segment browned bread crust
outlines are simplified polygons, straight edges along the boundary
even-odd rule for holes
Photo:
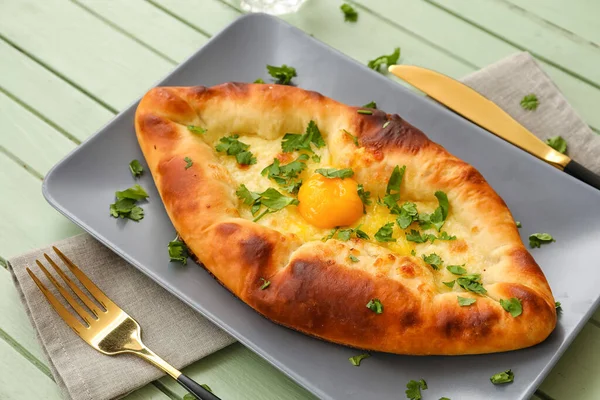
[[[513,219],[504,202],[473,167],[450,154],[400,117],[375,110],[372,115],[357,114],[357,110],[314,92],[288,86],[261,84],[228,83],[212,87],[160,87],[150,90],[139,103],[135,119],[137,137],[169,216],[179,234],[204,266],[233,293],[264,316],[280,324],[329,341],[364,349],[404,354],[427,355],[433,354],[450,355],[506,351],[534,345],[544,340],[556,326],[556,314],[553,296],[543,273],[522,243]],[[310,119],[317,123],[334,158],[340,161],[340,167],[353,167],[357,182],[363,182],[375,194],[382,193],[395,165],[407,165],[402,191],[416,200],[432,198],[434,190],[446,191],[451,205],[450,223],[467,234],[449,243],[449,251],[455,254],[471,249],[479,254],[477,267],[488,293],[487,297],[465,292],[441,290],[437,273],[412,256],[396,254],[374,244],[355,239],[345,242],[336,240],[303,242],[295,235],[281,232],[240,217],[239,202],[234,192],[241,182],[235,182],[210,145],[218,132],[256,134],[279,142],[286,132],[303,132]],[[523,306],[523,314],[515,319],[499,305],[498,299],[519,298]],[[351,248],[378,253],[374,263],[365,256],[360,263],[347,263]],[[375,314],[365,306],[371,298],[379,298],[385,307],[383,314]],[[478,298],[470,307],[459,307],[456,295]],[[206,135],[191,134],[186,125],[199,125],[208,129]],[[347,129],[359,138],[360,148],[356,149],[341,128]],[[260,290],[262,276],[272,283],[267,290]],[[195,161],[187,171],[185,156]]]

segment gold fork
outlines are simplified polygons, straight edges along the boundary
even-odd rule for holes
[[[219,398],[169,364],[144,345],[141,340],[141,329],[138,323],[112,301],[69,259],[57,248],[53,247],[54,251],[83,286],[102,307],[98,307],[91,298],[84,293],[58,266],[45,252],[44,257],[56,272],[87,308],[82,307],[71,295],[49,272],[40,261],[36,260],[37,264],[50,281],[82,320],[77,319],[44,285],[31,270],[27,268],[29,274],[48,301],[61,318],[86,342],[94,348],[104,354],[111,355],[126,353],[132,353],[148,361],[168,374],[199,400],[219,400]]]

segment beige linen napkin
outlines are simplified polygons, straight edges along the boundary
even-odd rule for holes
[[[89,275],[94,282],[142,325],[144,342],[158,354],[179,369],[233,342],[231,338],[88,235],[81,235],[55,244]],[[107,357],[98,353],[77,337],[51,309],[25,271],[25,267],[33,265],[42,252],[51,252],[48,247],[11,259],[9,264],[23,303],[36,330],[54,376],[66,398],[77,400],[99,400],[115,398],[152,381],[161,375],[158,370],[134,356]],[[579,117],[549,78],[528,53],[519,53],[466,77],[464,81],[503,108],[542,139],[557,135],[563,136],[568,141],[568,153],[579,163],[600,174],[600,139]],[[535,93],[541,102],[536,112],[521,109],[520,100],[529,93]]]

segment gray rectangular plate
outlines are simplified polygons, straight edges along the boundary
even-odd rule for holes
[[[398,113],[452,153],[475,166],[502,197],[523,226],[521,230],[524,242],[532,232],[550,232],[557,242],[531,252],[542,267],[564,311],[554,332],[546,342],[532,348],[502,354],[448,357],[422,357],[375,354],[357,369],[346,360],[358,351],[311,338],[274,324],[260,316],[216,282],[205,270],[193,264],[183,267],[169,263],[166,246],[175,234],[149,173],[139,181],[149,191],[150,199],[144,206],[145,218],[138,223],[110,218],[107,206],[114,201],[114,192],[134,184],[127,165],[134,158],[144,160],[134,133],[133,120],[136,102],[53,168],[44,181],[44,195],[53,206],[132,264],[320,398],[329,399],[402,399],[407,380],[424,378],[429,383],[426,399],[437,399],[442,396],[454,399],[525,399],[534,391],[591,315],[599,298],[600,269],[588,260],[595,260],[600,232],[599,214],[600,192],[551,167],[461,118],[435,103],[410,91],[308,36],[296,28],[269,16],[257,14],[240,18],[213,39],[159,84],[170,86],[213,85],[229,81],[251,82],[260,77],[268,81],[265,64],[296,66],[299,76],[293,80],[302,88],[314,90],[347,104],[361,105],[373,100],[387,112]],[[516,373],[515,383],[494,387],[489,380],[490,375],[511,368]]]

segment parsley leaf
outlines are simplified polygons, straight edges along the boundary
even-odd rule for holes
[[[138,183],[133,186],[125,190],[115,192],[115,195],[118,200],[124,199],[141,200],[145,199],[149,197],[147,193]]]
[[[555,308],[558,310],[562,310],[562,307],[561,302],[556,301],[555,304]]]
[[[546,140],[546,143],[551,147],[557,151],[563,154],[565,154],[567,149],[567,143],[565,139],[560,136],[556,136],[550,138]]]
[[[376,232],[374,236],[377,241],[382,242],[394,242],[397,240],[392,237],[393,231],[393,222],[391,222],[384,225]]]
[[[284,64],[280,67],[269,65],[267,65],[267,71],[272,77],[276,79],[276,84],[289,85],[291,82],[292,78],[297,76],[296,69]]]
[[[529,244],[531,248],[537,248],[541,247],[542,244],[547,244],[553,242],[555,242],[555,240],[550,234],[546,233],[535,233],[529,236]]]
[[[416,256],[416,251],[413,249],[412,248],[410,253],[412,256]]]
[[[188,249],[184,242],[180,240],[178,235],[176,238],[168,243],[168,252],[170,260],[174,262],[179,262],[185,265],[187,264],[188,253]]]
[[[349,229],[343,229],[338,231],[337,235],[338,239],[344,241],[348,241],[350,238],[353,231],[350,227]]]
[[[308,125],[304,134],[286,133],[283,138],[282,143],[282,152],[289,152],[305,150],[312,153],[311,143],[315,145],[317,148],[321,148],[326,145],[318,128],[315,122],[311,120]]]
[[[407,390],[405,391],[406,395],[409,400],[422,400],[421,390],[426,390],[427,386],[426,382],[422,379],[418,381],[413,380],[409,381],[406,386]]]
[[[355,136],[351,134],[346,130],[344,128],[344,133],[351,139],[356,147],[360,147],[359,146],[358,138]]]
[[[521,228],[522,226],[521,222],[519,221],[515,221],[516,225],[517,228]]]
[[[339,228],[335,227],[337,228],[332,229],[332,231],[327,235],[321,239],[324,243],[325,242],[328,240],[333,238],[337,232]]]
[[[261,78],[256,79],[253,83],[258,84],[263,84],[266,82]]]
[[[142,208],[136,205],[134,206],[133,206],[128,216],[127,217],[132,220],[136,221],[136,222],[144,218],[144,212]]]
[[[428,238],[426,234],[425,237],[421,236],[420,232],[413,229],[409,232],[411,233],[405,233],[406,239],[408,241],[410,241],[416,243],[425,243]]]
[[[356,257],[354,255],[350,254],[349,257],[350,260],[354,263],[361,261]]]
[[[250,146],[238,140],[239,135],[235,134],[227,137],[223,137],[219,140],[220,142],[216,147],[217,152],[224,152],[228,155],[235,156],[238,164],[245,165],[249,165],[256,164],[257,160],[256,159],[251,152],[247,150]]]
[[[369,61],[367,65],[370,68],[377,71],[380,71],[380,67],[384,64],[388,66],[397,64],[400,57],[400,49],[398,46],[391,55],[383,55]]]
[[[207,131],[207,129],[197,126],[192,125],[188,125],[187,128],[190,132],[198,134],[205,134]]]
[[[359,109],[357,111],[358,114],[367,115],[372,115],[373,113],[373,112],[369,110],[365,110]]]
[[[416,204],[411,202],[405,202],[400,208],[400,214],[396,221],[400,227],[400,228],[405,229],[412,224],[412,222],[418,220],[418,214]]]
[[[136,205],[136,201],[145,199],[149,196],[140,185],[136,184],[134,186],[125,190],[115,192],[116,202],[110,205],[109,209],[111,217],[120,218],[127,218],[136,221],[136,222],[144,218],[144,212],[142,208]]]
[[[366,213],[366,206],[370,205],[371,204],[370,197],[371,193],[369,191],[365,191],[364,188],[363,184],[358,184],[357,191],[357,193],[363,204],[363,213],[367,214]]]
[[[266,167],[261,172],[261,174],[273,180],[281,186],[288,192],[293,194],[297,192],[301,184],[301,181],[297,182],[293,180],[306,168],[305,160],[308,160],[309,156],[305,154],[301,154],[297,159],[281,167],[278,159],[273,159],[273,163]]]
[[[368,234],[361,230],[360,225],[355,228],[349,228],[340,230],[339,227],[334,229],[326,236],[320,239],[325,242],[328,240],[333,238],[337,233],[337,238],[342,241],[347,241],[352,237],[350,236],[354,234],[357,238],[369,240],[370,238]]]
[[[523,109],[528,110],[536,110],[539,104],[539,100],[535,94],[530,94],[525,96],[524,97],[520,103]]]
[[[236,195],[247,205],[251,205],[255,203],[256,201],[260,199],[260,194],[251,191],[247,189],[247,188],[243,183],[236,191]]]
[[[422,255],[423,260],[428,264],[431,265],[433,269],[438,270],[442,266],[443,262],[443,260],[437,254],[433,253],[429,254],[431,255]]]
[[[465,275],[460,277],[456,280],[459,286],[463,288],[464,290],[472,292],[479,294],[486,294],[487,290],[483,286],[480,280],[482,275],[478,274],[471,274]]]
[[[136,159],[134,159],[129,163],[129,167],[132,174],[134,178],[139,177],[143,172],[143,168],[140,162]]]
[[[185,169],[187,170],[188,169],[193,165],[193,161],[188,157],[185,157],[184,160],[186,163]]]
[[[377,105],[376,102],[372,101],[362,106],[362,108],[366,108],[377,109]]]
[[[316,169],[315,172],[318,173],[327,178],[340,178],[342,179],[351,177],[355,174],[351,168],[338,169],[332,168],[319,168],[321,169]]]
[[[237,197],[241,199],[244,204],[252,206],[251,210],[252,215],[256,215],[262,206],[266,207],[265,211],[253,220],[255,222],[259,220],[263,216],[268,213],[272,213],[280,210],[289,205],[296,205],[299,203],[297,199],[285,196],[276,190],[277,189],[269,188],[261,193],[251,192],[243,183],[236,191]]]
[[[435,196],[438,201],[438,206],[433,213],[429,214],[419,214],[418,219],[419,223],[423,229],[427,229],[433,224],[437,230],[440,231],[447,217],[449,210],[449,204],[447,196],[444,192],[440,191],[436,191]]]
[[[347,22],[356,22],[358,18],[358,14],[354,8],[350,5],[346,3],[345,3],[340,6],[341,11],[344,13],[344,20]]]
[[[521,301],[517,298],[512,297],[508,300],[500,299],[500,303],[504,310],[510,313],[513,318],[517,317],[522,314],[522,306]]]
[[[459,306],[463,307],[471,305],[475,303],[477,299],[473,298],[466,298],[459,296],[457,296],[457,298]]]
[[[370,357],[370,354],[366,353],[362,354],[355,356],[349,358],[350,363],[354,366],[360,366],[361,361],[366,358]]]
[[[453,281],[445,282],[441,282],[445,285],[450,288],[453,288],[456,282],[454,279]]]
[[[452,400],[446,397],[442,397],[438,400]]]
[[[383,305],[380,301],[379,299],[374,298],[369,301],[366,306],[368,308],[372,311],[377,314],[382,314],[383,312]]]
[[[447,241],[456,240],[456,236],[452,235],[451,237],[446,231],[442,231],[437,237],[438,240],[442,240]]]
[[[500,384],[509,383],[514,381],[514,374],[510,369],[496,374],[491,377],[490,380],[493,384]]]
[[[264,290],[268,287],[269,287],[271,283],[270,281],[265,279],[261,277],[260,280],[264,282],[263,283],[260,287],[260,290]]]
[[[387,206],[392,214],[400,214],[401,210],[397,204],[397,202],[400,198],[400,189],[402,181],[406,168],[406,166],[402,166],[401,169],[397,164],[391,173],[386,189],[386,196],[382,200],[383,204]]]
[[[458,275],[463,275],[467,273],[467,271],[464,267],[464,263],[461,267],[461,265],[449,265],[445,268],[453,274]]]

